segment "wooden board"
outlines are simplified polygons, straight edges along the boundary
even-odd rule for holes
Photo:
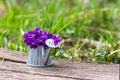
[[[0,62],[0,80],[119,80],[119,64],[105,64],[95,63],[91,63],[76,61],[67,60],[57,59],[52,60],[53,64],[53,66],[49,67],[39,68],[33,67],[29,67],[31,66],[26,65],[27,55],[26,53],[13,51],[1,48],[0,49],[0,57],[4,59],[1,61]]]

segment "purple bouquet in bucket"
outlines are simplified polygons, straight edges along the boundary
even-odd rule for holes
[[[35,66],[39,67],[46,66],[50,66],[52,64],[51,61],[50,56],[50,52],[51,48],[54,48],[58,46],[61,41],[60,36],[57,36],[53,34],[46,32],[45,32],[41,30],[39,29],[41,28],[36,28],[35,30],[27,32],[28,33],[24,33],[23,38],[24,36],[24,41],[27,46],[29,46],[30,49],[28,59],[27,64],[31,66]]]

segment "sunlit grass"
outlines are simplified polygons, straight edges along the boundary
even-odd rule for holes
[[[113,1],[108,1],[108,0],[100,2],[96,0],[92,0],[89,2],[78,0],[36,0],[38,1],[30,0],[24,0],[20,1],[18,0],[15,2],[12,0],[6,1],[8,0],[1,0],[0,2],[4,5],[1,7],[4,7],[6,12],[1,15],[0,18],[0,47],[2,47],[14,50],[28,52],[27,46],[24,43],[24,41],[22,35],[23,33],[36,28],[36,27],[40,27],[43,30],[52,33],[61,35],[62,39],[66,39],[71,38],[69,48],[66,48],[66,44],[64,43],[63,43],[61,48],[58,50],[57,54],[54,54],[56,50],[53,50],[52,55],[57,58],[63,58],[81,60],[93,61],[102,62],[114,62],[118,63],[119,62],[120,50],[119,39],[120,41],[120,18],[119,20],[120,14],[120,2],[119,0]],[[78,41],[82,39],[86,39],[86,37],[89,41],[89,44],[85,45],[82,44],[85,42],[79,42],[77,43],[72,40],[74,40]],[[91,41],[96,41],[102,45],[94,45],[98,48],[93,48],[93,43],[92,45]],[[110,47],[106,46],[109,43]],[[80,47],[85,46],[84,49]],[[107,44],[103,46],[102,44]],[[12,1],[14,2],[9,2]],[[117,45],[117,50],[116,48]]]

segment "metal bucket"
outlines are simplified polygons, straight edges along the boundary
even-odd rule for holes
[[[27,65],[35,67],[40,67],[51,66],[52,64],[50,56],[49,57],[46,65],[44,65],[44,61],[46,54],[48,50],[49,49],[44,49],[44,47],[40,46],[38,48],[34,48],[30,49],[27,62]]]

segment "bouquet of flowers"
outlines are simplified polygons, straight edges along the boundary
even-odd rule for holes
[[[49,39],[52,39],[54,41],[54,45],[57,46],[60,41],[61,41],[60,36],[57,36],[53,34],[46,32],[43,31],[38,28],[37,27],[34,31],[30,31],[26,33],[23,35],[24,39],[24,41],[26,44],[27,45],[31,48],[37,48],[39,46],[43,46],[45,49],[49,47],[48,46],[45,41]]]

